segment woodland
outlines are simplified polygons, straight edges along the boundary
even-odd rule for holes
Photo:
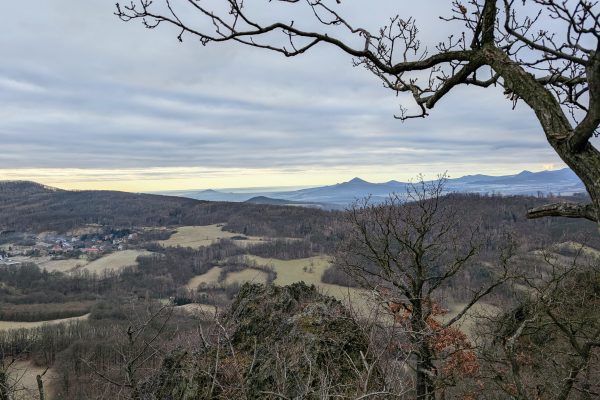
[[[378,204],[360,198],[343,212],[293,206],[199,201],[175,197],[107,191],[65,191],[29,182],[0,182],[0,242],[3,260],[0,270],[0,399],[385,399],[443,400],[448,399],[590,400],[600,398],[600,153],[595,145],[600,123],[600,10],[597,2],[586,0],[456,0],[440,11],[439,21],[456,29],[432,47],[423,46],[418,25],[408,9],[392,15],[377,29],[368,29],[354,23],[344,0],[203,1],[197,0],[133,0],[117,3],[113,12],[122,22],[140,22],[143,28],[168,32],[179,41],[193,40],[202,46],[248,46],[294,58],[324,45],[351,58],[351,65],[365,69],[395,94],[408,97],[395,117],[402,121],[424,118],[445,105],[443,99],[463,85],[479,90],[499,90],[513,106],[523,103],[536,119],[539,131],[554,152],[582,181],[587,193],[580,196],[513,196],[447,193],[444,180],[418,181]],[[138,255],[134,263],[96,272],[85,268],[99,258],[122,251],[123,243]],[[65,240],[57,239],[50,250],[34,249],[47,235],[112,244],[65,252]],[[184,241],[186,232],[196,232],[196,241]],[[114,232],[129,232],[127,242]],[[59,264],[62,270],[42,266]]]
[[[134,245],[150,253],[138,256],[135,265],[96,274],[79,268],[68,271],[50,271],[36,264],[36,257],[20,265],[0,266],[0,321],[14,325],[13,329],[0,329],[3,399],[31,398],[214,399],[346,398],[587,399],[598,397],[598,314],[600,243],[595,222],[569,218],[526,219],[527,210],[550,201],[582,201],[586,198],[553,198],[443,193],[443,180],[414,185],[405,197],[393,196],[383,204],[356,203],[346,211],[327,211],[304,207],[210,202],[112,192],[98,193],[96,206],[85,209],[81,200],[92,193],[51,190],[32,183],[17,183],[1,194],[2,243],[14,243],[50,229],[66,231],[91,221],[105,233],[126,231],[142,223],[148,228]],[[181,226],[217,222],[234,235],[199,247],[161,245]],[[278,285],[279,279],[288,279],[286,269],[272,264],[321,258],[331,260],[321,275],[307,260],[302,273],[316,284]],[[250,271],[265,277],[260,283],[229,279]],[[219,271],[213,281],[190,286],[194,279],[208,277],[215,268]],[[31,371],[36,379],[28,384],[23,371]],[[271,237],[253,244],[249,237]],[[67,209],[63,214],[51,215],[54,209]],[[46,324],[35,321],[63,321],[70,322]]]

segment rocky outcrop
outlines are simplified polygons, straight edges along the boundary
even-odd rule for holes
[[[223,317],[223,329],[227,332],[217,346],[195,355],[176,354],[165,360],[156,393],[161,393],[162,398],[195,399],[204,398],[275,399],[288,398],[317,399],[330,397],[353,398],[364,390],[364,381],[358,372],[363,370],[363,355],[367,353],[368,342],[357,323],[338,300],[320,293],[315,287],[299,283],[284,287],[244,284],[230,310]],[[372,385],[381,386],[378,373],[373,373],[371,379]]]

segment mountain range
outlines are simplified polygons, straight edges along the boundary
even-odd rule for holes
[[[202,200],[214,201],[247,202],[262,204],[299,205],[331,209],[344,208],[356,200],[369,196],[372,202],[380,202],[393,193],[404,194],[411,183],[392,180],[384,183],[371,183],[359,178],[355,178],[349,181],[331,185],[288,191],[270,191],[249,193],[245,191],[194,190],[161,192],[161,194],[166,194]],[[448,179],[445,185],[445,192],[514,195],[547,195],[551,193],[563,195],[571,195],[577,193],[585,192],[584,185],[576,175],[568,168],[558,170],[537,172],[523,171],[514,175],[496,176],[480,175],[469,175],[458,178]]]

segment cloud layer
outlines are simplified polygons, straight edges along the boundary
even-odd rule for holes
[[[340,177],[356,175],[403,178],[418,171],[426,173],[511,172],[526,168],[539,169],[548,164],[562,165],[547,144],[531,112],[523,106],[513,110],[499,90],[459,89],[438,104],[430,118],[402,123],[393,118],[400,102],[407,102],[382,88],[377,79],[364,70],[352,67],[350,58],[326,46],[302,57],[288,60],[276,54],[230,44],[203,47],[190,37],[181,44],[176,40],[177,32],[167,27],[149,32],[139,25],[121,23],[113,14],[114,0],[79,1],[55,0],[44,2],[1,2],[0,13],[6,16],[3,29],[10,34],[0,36],[0,144],[0,178],[29,176],[36,171],[49,171],[63,177],[66,170],[87,171],[88,179],[104,179],[92,171],[106,171],[144,178],[147,171],[164,171],[154,177],[187,179],[196,171],[253,171],[260,177],[260,171],[287,171],[292,175],[315,172],[314,183],[322,183],[323,170]],[[371,14],[365,22],[377,26],[388,11]],[[421,6],[411,13],[436,19]],[[425,38],[433,37],[436,32],[422,28]]]

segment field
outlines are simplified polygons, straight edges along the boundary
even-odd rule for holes
[[[570,251],[574,253],[581,252],[582,255],[595,258],[600,258],[600,251],[591,247],[583,245],[579,243],[571,241],[560,243],[556,246],[558,250],[563,250]]]
[[[46,372],[46,368],[37,366],[28,360],[16,360],[11,366],[9,370],[10,380],[18,382],[15,386],[19,389],[16,393],[14,397],[15,400],[24,400],[37,399],[39,395],[37,384],[36,376],[44,374],[43,378],[45,393],[48,398],[53,398],[50,388],[53,381],[57,379],[56,373],[51,368]]]
[[[458,322],[453,326],[463,331],[468,337],[474,338],[475,334],[475,328],[479,317],[493,316],[499,313],[501,311],[496,306],[482,302],[479,302],[472,307],[459,322]],[[458,314],[465,307],[465,303],[455,303],[450,306],[449,313],[440,319],[443,321],[447,321]]]
[[[220,239],[230,239],[237,236],[243,236],[238,233],[223,231],[221,224],[214,224],[213,225],[201,226],[185,226],[177,228],[177,231],[167,240],[157,242],[164,247],[174,247],[178,246],[196,248],[209,245]],[[248,240],[235,240],[236,243],[241,246],[246,246],[259,243],[266,239],[259,237],[248,237]]]
[[[208,285],[218,283],[218,278],[220,274],[221,268],[219,267],[214,267],[204,274],[193,277],[186,285],[187,288],[191,290],[195,290],[200,284],[204,284]]]
[[[246,282],[262,283],[266,283],[268,277],[265,272],[249,268],[239,271],[228,273],[224,283],[228,285],[235,284],[242,284]],[[193,277],[186,285],[188,289],[193,290],[197,289],[199,285],[203,284],[210,286],[214,286],[218,284],[218,279],[221,272],[221,267],[214,267],[204,274]]]
[[[314,284],[325,294],[330,295],[347,303],[351,303],[357,308],[363,310],[367,307],[366,300],[367,291],[359,289],[324,283],[321,280],[323,273],[330,265],[330,259],[326,256],[317,256],[308,258],[288,260],[272,259],[249,255],[244,258],[250,262],[271,267],[277,274],[274,284],[282,286],[302,281],[308,284]],[[229,273],[225,279],[226,284],[250,282],[263,283],[267,282],[267,273],[249,268],[241,271]],[[221,267],[213,267],[207,273],[193,277],[186,285],[188,289],[196,289],[200,284],[217,285]]]
[[[260,265],[266,265],[272,267],[277,274],[277,278],[275,279],[274,283],[280,286],[288,285],[295,282],[303,281],[308,284],[323,285],[321,281],[321,277],[323,273],[330,265],[330,261],[329,257],[323,256],[317,256],[308,258],[288,260],[283,260],[271,258],[265,258],[252,255],[244,257],[250,261]]]
[[[219,311],[218,307],[212,305],[193,303],[189,303],[191,304],[187,304],[175,307],[176,310],[188,313],[194,315],[203,315],[210,316],[214,315]]]
[[[330,265],[329,258],[324,256],[318,256],[309,258],[289,260],[282,260],[249,255],[244,257],[247,261],[254,262],[259,265],[264,265],[272,267],[277,273],[277,277],[273,283],[282,286],[301,281],[326,288],[332,287],[341,288],[340,286],[324,284],[320,281],[323,273]],[[248,269],[241,271],[227,274],[226,284],[235,282],[240,283],[248,281],[252,281],[262,283],[266,282],[266,273],[252,269]],[[189,289],[193,289],[197,288],[199,284],[217,284],[221,268],[219,267],[214,267],[206,273],[192,278],[186,285]]]
[[[51,256],[34,257],[28,256],[14,256],[12,260],[24,263],[34,263],[38,265],[41,269],[45,269],[49,272],[54,272],[54,271],[66,273],[78,267],[84,266],[89,263],[85,258],[77,259],[53,260]]]
[[[88,319],[89,314],[87,314],[82,316],[69,318],[51,320],[47,321],[29,322],[0,321],[0,331],[3,331],[17,329],[23,329],[36,328],[42,326],[46,324],[56,324],[69,322]]]
[[[253,269],[244,269],[244,270],[233,272],[228,273],[224,282],[228,285],[235,284],[242,284],[248,282],[265,284],[268,279],[268,274],[262,271],[257,270]]]
[[[15,244],[11,243],[7,243],[5,244],[0,244],[0,250],[7,251],[10,249],[8,248],[16,248]]]
[[[326,256],[318,256],[302,259],[284,260],[247,255],[246,259],[259,265],[269,266],[278,273],[274,284],[282,286],[302,281],[308,284],[314,284],[324,294],[335,297],[359,314],[366,316],[375,308],[368,289],[350,288],[321,282],[322,273],[330,266],[330,259]],[[497,313],[498,309],[492,305],[484,303],[479,303],[474,306],[456,326],[469,336],[473,336],[473,330],[477,323],[477,316],[483,316]],[[250,282],[265,283],[267,276],[264,272],[252,269],[246,269],[241,271],[229,273],[225,279],[226,284]],[[221,271],[221,267],[213,267],[206,273],[193,278],[185,285],[190,289],[196,289],[201,283],[209,286],[218,284],[218,279]],[[451,305],[448,313],[442,320],[448,320],[462,310],[463,304],[456,303]],[[205,307],[214,312],[214,306],[191,304],[184,307],[186,311],[200,310],[207,311]],[[383,317],[385,321],[388,317]]]
[[[50,260],[37,263],[41,269],[45,269],[49,272],[55,272],[53,271],[64,272],[68,272],[76,268],[85,266],[90,262],[84,259],[67,259],[65,260]]]
[[[105,256],[91,262],[78,270],[82,271],[85,270],[94,273],[100,274],[106,271],[112,270],[117,271],[129,266],[137,265],[136,259],[139,256],[151,255],[151,252],[143,250],[126,250],[122,251],[119,251]]]

